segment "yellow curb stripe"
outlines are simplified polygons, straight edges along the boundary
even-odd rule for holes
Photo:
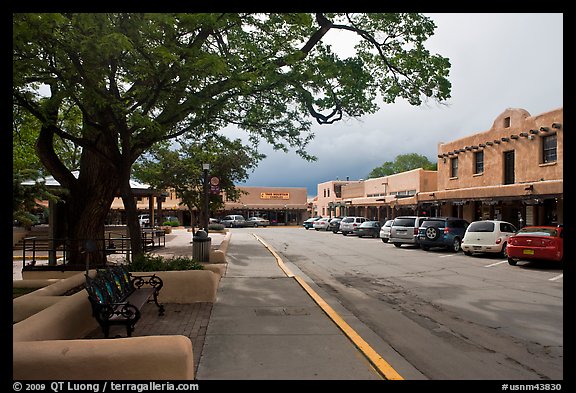
[[[288,268],[284,263],[282,259],[271,246],[270,246],[262,239],[258,236],[256,234],[252,233],[252,235],[268,249],[276,259],[277,262],[279,266],[284,272],[288,277],[294,277],[294,275]]]
[[[279,266],[288,277],[293,277],[299,284],[353,343],[383,377],[388,380],[403,380],[405,379],[365,341],[342,317],[299,276],[295,276],[286,266],[275,250],[259,237],[253,233],[253,236],[265,246],[275,257]]]

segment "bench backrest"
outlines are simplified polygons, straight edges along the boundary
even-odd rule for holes
[[[103,305],[104,304],[120,303],[126,299],[134,290],[131,275],[123,265],[110,266],[105,269],[99,269],[93,278],[86,276],[86,289],[92,302]]]

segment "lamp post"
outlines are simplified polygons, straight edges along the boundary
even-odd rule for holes
[[[202,166],[204,175],[204,180],[203,185],[204,189],[205,209],[204,230],[208,235],[209,215],[209,190],[208,177],[208,173],[210,169],[210,164],[205,162]]]

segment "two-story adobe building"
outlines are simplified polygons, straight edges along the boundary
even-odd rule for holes
[[[472,221],[483,219],[504,219],[519,226],[563,223],[563,107],[533,117],[525,109],[509,108],[499,115],[488,130],[446,143],[442,142],[438,145],[438,171],[425,171],[421,168],[389,176],[361,181],[327,182],[318,185],[319,196],[327,189],[339,187],[339,194],[317,199],[318,213],[324,216],[359,215],[380,220],[401,215],[456,216]]]

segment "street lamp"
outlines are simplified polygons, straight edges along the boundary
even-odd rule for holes
[[[204,175],[204,181],[203,185],[204,189],[205,208],[205,212],[204,229],[205,231],[208,235],[209,215],[209,196],[208,177],[208,173],[210,169],[210,164],[205,162],[202,166],[203,171]]]

